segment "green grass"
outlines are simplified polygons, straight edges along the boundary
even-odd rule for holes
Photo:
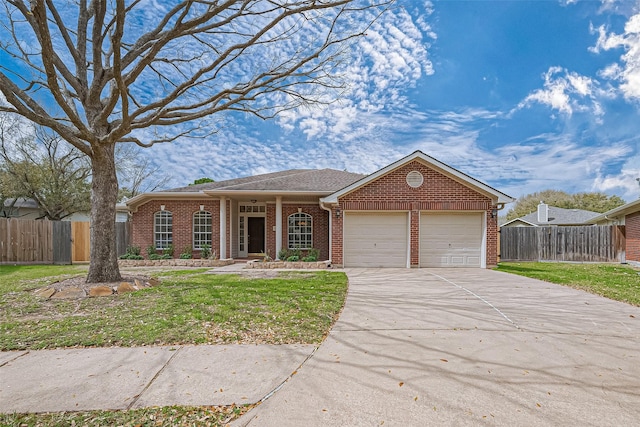
[[[497,270],[568,286],[586,291],[615,300],[625,302],[633,305],[640,306],[640,272],[628,266],[609,264],[576,264],[572,263],[504,262],[499,264]]]
[[[43,426],[105,426],[109,425],[126,427],[189,426],[224,426],[240,416],[250,409],[252,405],[232,406],[204,407],[181,407],[175,406],[156,408],[150,408],[122,411],[99,411],[67,412],[40,414],[0,414],[0,426],[30,427]]]
[[[280,344],[287,343],[320,343],[337,317],[346,297],[347,279],[343,273],[322,271],[316,272],[284,272],[275,278],[251,279],[236,275],[222,275],[206,274],[204,270],[170,271],[157,274],[162,282],[159,286],[121,295],[73,300],[42,300],[33,291],[61,278],[83,272],[72,267],[28,266],[6,268],[2,266],[0,282],[0,350],[47,349],[51,348],[199,344],[254,343]]]

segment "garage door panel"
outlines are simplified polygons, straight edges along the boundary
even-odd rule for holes
[[[420,267],[480,267],[482,258],[483,226],[482,222],[483,218],[482,213],[460,213],[454,212],[448,213],[421,213],[420,231]]]
[[[344,265],[348,267],[406,267],[407,245],[407,213],[350,213],[345,213],[344,236]]]

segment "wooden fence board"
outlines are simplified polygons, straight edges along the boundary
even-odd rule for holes
[[[556,261],[579,262],[601,262],[624,261],[624,227],[618,226],[551,226],[547,227],[505,227],[500,230],[501,261]]]
[[[125,254],[128,246],[130,245],[131,227],[131,223],[127,222],[116,222],[116,250],[118,256]]]
[[[72,258],[73,262],[86,262],[90,261],[90,222],[72,222],[72,233],[71,237],[72,241]]]
[[[53,264],[72,264],[72,228],[70,222],[60,221],[55,221],[53,224],[53,235],[52,239],[53,243]]]
[[[0,218],[0,262],[5,263],[51,263],[53,259],[51,240],[52,226],[52,222],[47,220],[24,220],[16,218]]]
[[[40,220],[29,220],[14,218],[0,218],[0,263],[33,264],[39,263],[50,264],[70,264],[74,262],[85,262],[90,260],[90,226],[88,222],[75,222]],[[131,223],[116,223],[116,243],[118,255],[124,254],[127,247],[130,243]]]

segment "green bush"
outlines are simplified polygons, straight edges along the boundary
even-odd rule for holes
[[[308,252],[307,256],[303,257],[302,260],[306,262],[317,262],[319,257],[319,250],[314,248],[313,248],[308,251]]]
[[[122,255],[118,258],[123,260],[127,259],[136,260],[140,260],[144,259],[140,254],[141,250],[139,247],[133,246],[128,246],[125,254]]]
[[[202,259],[206,259],[210,257],[211,253],[211,249],[210,245],[206,244],[205,244],[201,246],[200,257]]]
[[[181,259],[191,259],[192,257],[192,247],[189,245],[185,247],[179,257]]]
[[[278,253],[278,259],[281,260],[285,260],[290,256],[289,252],[286,248],[282,248]]]

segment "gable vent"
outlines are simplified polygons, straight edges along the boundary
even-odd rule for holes
[[[408,173],[406,177],[406,181],[409,186],[413,188],[417,188],[421,186],[423,184],[424,180],[423,175],[418,171],[412,171]]]

